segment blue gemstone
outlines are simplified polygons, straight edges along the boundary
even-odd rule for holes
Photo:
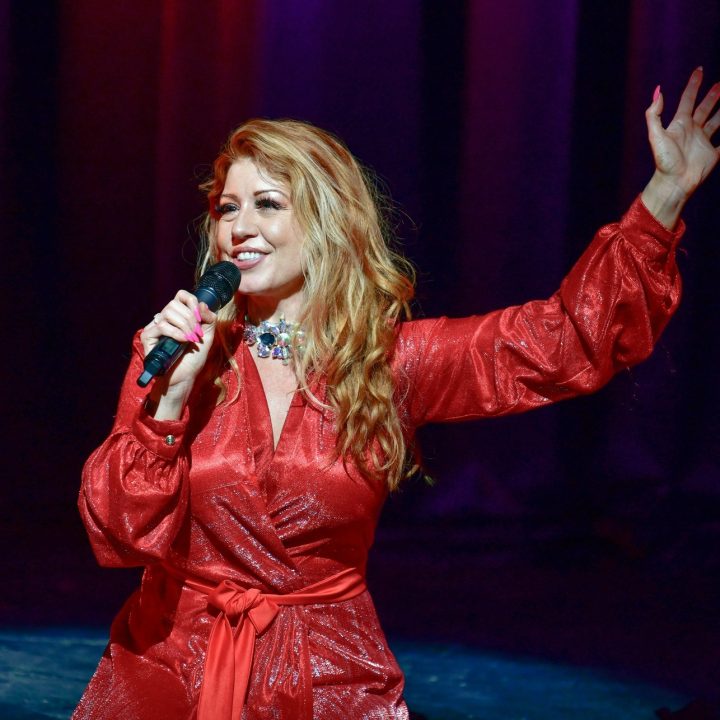
[[[258,340],[265,345],[271,347],[275,345],[276,339],[276,335],[270,332],[264,332],[258,336]]]

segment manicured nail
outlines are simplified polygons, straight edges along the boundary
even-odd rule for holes
[[[199,324],[202,320],[199,308],[200,307],[196,306],[194,308],[194,314]]]
[[[657,101],[660,95],[661,91],[661,87],[659,84],[655,89],[653,96],[653,103]]]
[[[195,343],[199,342],[199,337],[194,333],[186,333],[185,336],[186,340],[190,342],[195,342]]]
[[[203,331],[200,324],[199,323],[193,328],[193,332],[201,339],[204,335]]]

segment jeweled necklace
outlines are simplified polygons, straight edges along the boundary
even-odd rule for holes
[[[296,351],[300,351],[304,345],[305,333],[297,323],[289,323],[285,320],[284,315],[280,315],[280,319],[276,322],[268,321],[263,321],[257,326],[250,323],[249,318],[245,315],[244,338],[249,347],[257,344],[256,352],[258,357],[263,358],[271,357],[275,359],[281,359],[286,366],[293,354],[293,345]]]

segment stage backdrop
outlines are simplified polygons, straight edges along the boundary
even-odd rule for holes
[[[197,187],[230,129],[252,116],[307,119],[336,133],[387,182],[398,208],[398,232],[419,270],[418,315],[467,315],[550,295],[599,225],[618,219],[652,173],[642,114],[659,82],[670,110],[692,68],[703,63],[710,79],[720,78],[720,7],[715,0],[641,0],[601,4],[579,0],[487,2],[270,0],[9,2],[0,1],[1,190],[3,243],[4,381],[3,517],[6,528],[24,527],[41,544],[49,538],[74,538],[87,553],[74,509],[82,461],[109,431],[133,332],[192,280],[197,220],[205,205]],[[390,503],[388,524],[531,522],[554,524],[575,535],[606,533],[608,540],[684,561],[716,563],[703,539],[712,529],[719,505],[718,417],[720,172],[684,213],[688,228],[680,258],[685,287],[684,303],[649,361],[617,378],[600,394],[518,417],[428,430],[422,435],[435,488],[416,483]]]

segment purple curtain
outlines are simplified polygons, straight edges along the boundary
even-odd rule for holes
[[[224,0],[103,3],[75,0],[46,7],[41,18],[24,3],[0,2],[0,83],[6,263],[7,393],[6,516],[29,502],[35,515],[75,524],[73,505],[81,462],[110,428],[117,389],[126,363],[130,337],[179,287],[190,285],[195,249],[193,223],[205,207],[197,186],[230,129],[250,116],[290,116],[309,120],[339,134],[362,160],[377,170],[409,217],[397,221],[407,249],[420,267],[419,314],[470,314],[550,295],[599,224],[616,220],[652,171],[642,115],[658,82],[664,86],[667,122],[690,70],[703,63],[710,78],[720,77],[720,10],[715,0],[668,0],[596,5],[578,0],[445,3],[375,0],[357,5],[326,0]],[[597,395],[521,417],[427,430],[422,437],[437,487],[406,492],[389,508],[394,520],[543,517],[590,525],[607,515],[653,526],[675,513],[701,520],[717,500],[719,483],[716,365],[719,258],[715,242],[720,219],[720,180],[716,175],[687,208],[688,231],[681,260],[686,290],[685,302],[653,357]]]

